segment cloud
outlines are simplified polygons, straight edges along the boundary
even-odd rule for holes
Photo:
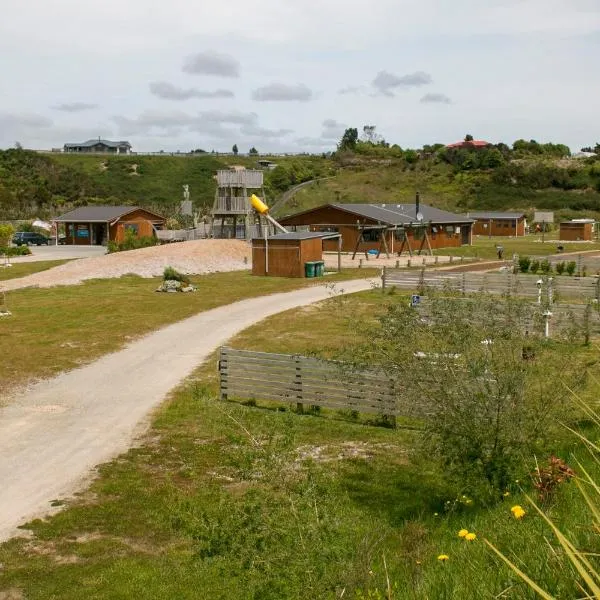
[[[324,149],[328,149],[335,148],[336,144],[333,140],[326,140],[322,138],[308,137],[295,138],[294,143],[303,148],[307,148],[316,149],[320,151]]]
[[[16,131],[20,129],[48,128],[53,126],[53,121],[47,117],[41,115],[28,113],[18,113],[0,112],[0,127],[12,131]]]
[[[338,89],[338,94],[341,95],[356,95],[367,92],[367,88],[364,86],[348,86],[339,90]]]
[[[206,51],[189,56],[185,60],[182,70],[186,73],[196,75],[207,75],[238,78],[240,74],[240,66],[238,61],[234,58],[228,55],[210,51]]]
[[[98,105],[89,103],[81,102],[73,102],[71,103],[63,103],[52,107],[54,110],[71,113],[80,112],[91,110],[98,108]]]
[[[166,100],[184,101],[192,98],[203,99],[226,98],[233,98],[234,94],[231,90],[219,89],[212,91],[205,91],[194,88],[181,88],[167,82],[151,82],[149,85],[150,91],[153,95]]]
[[[290,129],[271,129],[260,127],[256,125],[243,125],[240,130],[242,134],[247,136],[268,139],[273,139],[287,136],[294,132]]]
[[[419,87],[433,83],[432,76],[427,73],[420,71],[405,75],[400,76],[384,71],[380,71],[376,76],[372,83],[373,87],[381,94],[393,98],[395,89],[408,89],[412,87]]]
[[[254,91],[252,97],[256,101],[294,101],[307,102],[311,100],[313,96],[313,92],[304,84],[290,85],[275,82],[259,88]]]
[[[321,136],[322,140],[339,140],[342,136],[347,126],[333,119],[327,119],[322,122],[323,130]]]
[[[452,102],[450,98],[444,94],[438,93],[428,93],[423,96],[420,100],[420,102],[425,104],[429,103],[446,104],[451,104]]]

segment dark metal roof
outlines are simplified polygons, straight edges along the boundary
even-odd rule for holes
[[[86,206],[75,209],[56,218],[54,221],[59,222],[108,222],[113,221],[121,217],[137,210],[144,210],[157,217],[163,219],[160,215],[136,206]]]
[[[388,203],[384,204],[331,204],[332,207],[372,220],[393,226],[415,224],[418,222],[416,216],[416,204],[405,204]],[[442,223],[471,223],[473,220],[463,215],[456,214],[429,206],[421,203],[419,209],[423,217],[423,222]]]
[[[519,219],[524,217],[524,213],[520,212],[505,212],[483,211],[479,211],[473,212],[469,211],[468,216],[474,219],[493,219],[497,220],[508,219]]]
[[[339,237],[340,234],[333,232],[319,232],[301,231],[299,232],[294,232],[282,233],[271,236],[269,236],[268,240],[303,240],[319,238],[334,237]],[[263,238],[256,238],[259,239],[265,239]]]
[[[67,148],[88,147],[92,147],[99,144],[104,145],[108,147],[115,148],[125,146],[131,147],[131,144],[127,141],[121,141],[115,142],[103,139],[94,139],[79,143],[67,143],[63,146]]]

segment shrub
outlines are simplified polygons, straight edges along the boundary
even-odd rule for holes
[[[163,281],[177,281],[185,284],[189,284],[190,280],[186,275],[180,273],[172,267],[168,266],[164,268],[163,277]]]
[[[531,263],[531,259],[527,256],[521,256],[523,257],[519,257],[519,270],[524,273],[528,271],[530,267]]]
[[[552,272],[552,266],[550,262],[546,259],[544,259],[540,264],[540,266],[542,273],[547,274],[551,272]]]
[[[9,224],[0,224],[0,247],[8,247],[10,244],[15,231],[13,226]]]
[[[10,247],[12,246],[2,247],[0,245],[0,256],[7,256],[11,257],[18,256],[26,256],[31,254],[31,250],[26,246]]]
[[[529,270],[532,273],[536,273],[539,271],[540,267],[540,262],[537,260],[533,260],[530,265]]]
[[[564,273],[566,265],[564,261],[562,261],[557,263],[556,262],[555,268],[556,272],[558,275],[562,275]]]
[[[577,265],[575,261],[569,261],[566,265],[566,271],[569,276],[573,276],[577,268]]]
[[[118,242],[109,241],[107,245],[107,249],[109,253],[132,250],[137,249],[154,246],[158,243],[156,238],[152,236],[147,236],[137,237],[135,233],[128,230],[125,234],[125,238],[122,242],[116,243]]]

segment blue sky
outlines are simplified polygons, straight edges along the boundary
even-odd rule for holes
[[[207,149],[228,151],[235,142],[243,152],[254,145],[261,151],[320,151],[333,149],[345,126],[373,124],[388,141],[415,148],[427,143],[456,141],[468,133],[495,142],[511,142],[520,137],[567,143],[574,150],[600,141],[600,127],[596,108],[600,87],[597,59],[600,54],[600,2],[596,0],[370,0],[303,0],[264,0],[259,3],[231,0],[225,3],[185,0],[105,0],[95,3],[78,0],[2,0],[3,18],[0,24],[0,147],[10,147],[17,141],[27,147],[44,149],[99,136],[129,140],[138,151]]]

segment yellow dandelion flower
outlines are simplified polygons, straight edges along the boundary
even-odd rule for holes
[[[513,514],[516,512],[521,511],[523,510],[521,506],[519,505],[515,505],[510,509]]]
[[[461,529],[458,533],[458,537],[462,538],[466,537],[469,533],[470,532],[466,529]]]
[[[522,509],[512,512],[515,519],[519,520],[521,519],[525,516],[526,512]]]
[[[465,536],[465,540],[470,541],[471,541],[475,540],[477,536],[476,535],[475,533],[469,533]]]
[[[510,496],[510,492],[509,491],[505,491],[503,495],[505,496],[503,497],[506,497]]]
[[[437,561],[438,560],[442,562],[446,562],[445,561],[449,560],[449,556],[445,554],[441,554],[437,557]]]

